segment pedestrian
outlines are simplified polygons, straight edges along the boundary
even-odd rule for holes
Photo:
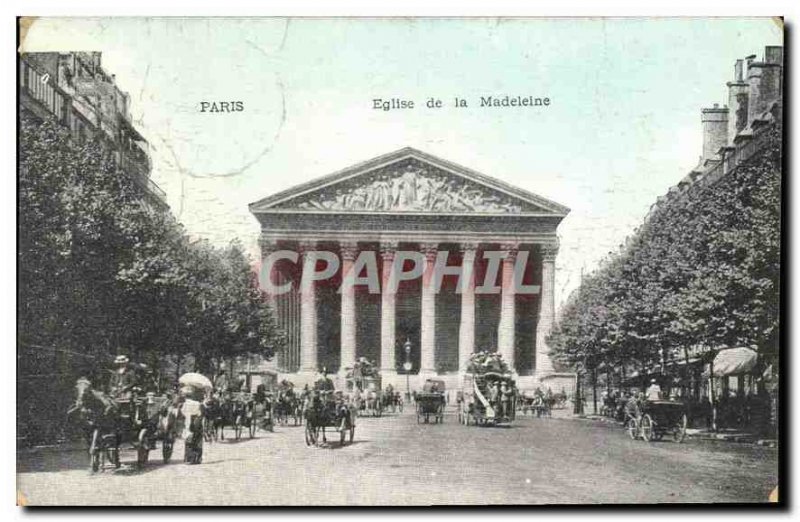
[[[660,386],[655,378],[651,378],[651,383],[647,390],[647,400],[653,401],[656,400],[660,400],[662,397],[662,391]]]
[[[506,382],[502,382],[500,390],[501,410],[501,416],[510,418],[512,414],[510,404],[511,406],[511,398],[512,392],[509,388]]]
[[[489,395],[488,399],[489,403],[495,410],[497,412],[499,411],[501,406],[499,400],[500,399],[499,395],[499,389],[496,381],[491,383],[488,391]]]

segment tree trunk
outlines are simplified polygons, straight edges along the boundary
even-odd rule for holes
[[[711,405],[712,412],[712,424],[711,428],[713,432],[717,430],[717,409],[715,393],[714,382],[714,375],[713,356],[709,363],[709,397]]]
[[[593,408],[593,412],[596,416],[598,412],[597,405],[597,371],[595,368],[592,373],[592,380]]]

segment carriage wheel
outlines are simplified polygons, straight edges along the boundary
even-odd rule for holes
[[[249,438],[252,439],[255,437],[257,425],[257,422],[255,418],[251,418],[250,421],[248,428],[249,434]]]
[[[118,448],[110,448],[107,453],[110,460],[116,469],[120,469],[121,465],[120,453]]]
[[[241,438],[242,430],[242,421],[241,416],[237,416],[234,423],[234,430],[235,440],[239,440]]]
[[[99,429],[95,429],[92,434],[92,438],[89,450],[90,464],[92,472],[96,472],[100,469],[101,455],[101,450],[99,447],[100,438],[100,434]]]
[[[347,421],[346,417],[342,419],[339,429],[340,437],[340,445],[343,446],[345,445],[345,441],[347,432]]]
[[[167,434],[162,442],[162,457],[164,465],[170,462],[173,452],[174,448],[174,438],[173,434]]]
[[[639,432],[639,427],[637,422],[635,418],[631,418],[626,422],[626,427],[629,437],[633,440],[637,440]]]
[[[688,424],[688,419],[686,414],[682,414],[675,426],[673,430],[673,440],[677,443],[681,443],[685,439],[687,426]]]
[[[148,462],[149,458],[149,446],[147,438],[147,430],[148,429],[144,428],[139,431],[137,450],[137,467],[141,469]]]
[[[355,425],[353,424],[351,424],[349,431],[349,443],[352,444],[354,439]]]
[[[654,437],[654,428],[652,419],[649,414],[644,414],[641,419],[641,434],[643,439],[648,442],[652,441]]]

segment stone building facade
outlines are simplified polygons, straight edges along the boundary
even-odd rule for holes
[[[383,383],[404,389],[407,377],[415,389],[433,375],[455,388],[471,353],[482,350],[501,352],[523,387],[547,381],[560,390],[565,379],[571,389],[572,375],[555,373],[545,343],[554,319],[555,260],[558,250],[557,227],[569,211],[566,207],[474,171],[411,148],[404,148],[252,203],[249,209],[261,225],[262,260],[279,249],[298,253],[296,260],[283,260],[270,265],[268,277],[276,284],[292,283],[290,292],[272,296],[277,321],[287,335],[288,344],[276,362],[283,376],[299,383],[311,381],[323,366],[338,377],[340,387],[347,372],[361,356],[378,363]],[[376,293],[363,285],[342,285],[361,252],[371,252],[382,283]],[[393,262],[406,252],[421,252],[424,276],[399,283],[394,291],[387,283]],[[302,275],[319,268],[313,252],[332,252],[340,261],[338,269],[329,279],[301,286]],[[441,252],[446,252],[448,269],[459,267],[467,282],[459,284],[457,275],[444,275],[439,292],[431,282],[430,272]],[[539,288],[538,293],[518,294],[513,283],[514,265],[522,258],[521,284]],[[475,292],[488,273],[495,276],[496,293]],[[499,267],[495,274],[485,253],[494,251]]]

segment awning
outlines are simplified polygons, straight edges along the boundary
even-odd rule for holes
[[[757,361],[757,354],[753,349],[745,347],[739,347],[721,350],[713,360],[713,377],[721,377],[746,374],[750,373],[755,369]],[[708,377],[708,371],[706,371],[704,376]]]

